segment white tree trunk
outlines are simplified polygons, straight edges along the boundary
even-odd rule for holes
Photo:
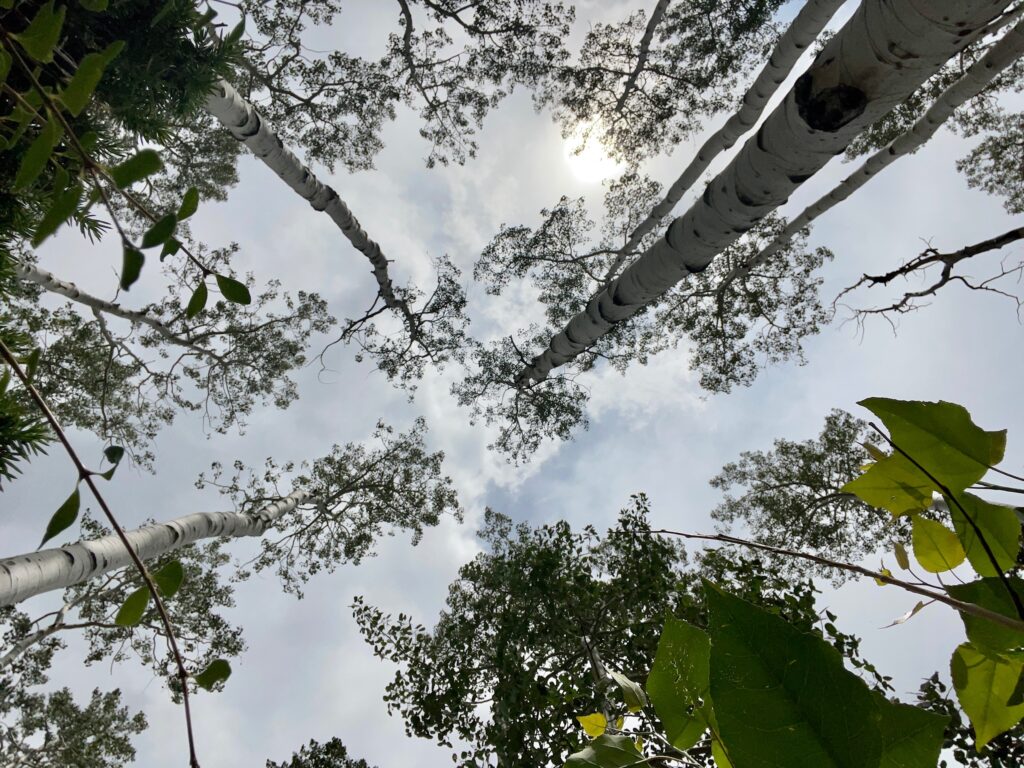
[[[208,112],[223,124],[237,140],[243,143],[267,166],[316,210],[326,212],[354,247],[365,255],[371,263],[381,297],[389,308],[400,310],[407,319],[409,311],[404,302],[396,297],[388,271],[388,263],[378,243],[372,240],[334,189],[323,183],[285,146],[272,127],[259,114],[253,105],[246,100],[226,81],[220,80],[207,97],[205,105]]]
[[[748,262],[731,271],[721,282],[725,285],[778,253],[801,230],[866,184],[884,169],[899,159],[914,152],[929,140],[960,106],[978,95],[1003,71],[1024,54],[1024,23],[1018,23],[959,79],[945,90],[912,128],[875,153],[834,189],[811,205],[789,223],[779,236]]]
[[[742,98],[742,106],[718,131],[705,141],[689,164],[667,191],[663,199],[634,231],[606,275],[605,282],[611,280],[640,242],[663,218],[669,214],[682,197],[699,179],[716,157],[733,146],[741,137],[755,126],[768,102],[786,79],[801,56],[818,36],[845,0],[808,0],[777,42],[767,62]]]
[[[569,361],[599,340],[616,323],[624,321],[660,297],[689,274],[703,270],[719,253],[788,199],[793,192],[872,123],[896,107],[1010,5],[1011,0],[864,0],[847,24],[835,35],[805,74],[723,172],[709,184],[700,200],[669,225],[667,232],[552,338],[548,348],[519,373],[518,384],[544,380],[552,369]]]
[[[89,307],[98,312],[115,316],[148,326],[156,331],[170,343],[190,349],[207,358],[217,359],[216,354],[210,350],[200,346],[177,334],[161,321],[142,312],[123,308],[119,304],[103,300],[81,291],[75,284],[62,280],[46,270],[12,259],[15,273],[23,280],[36,284],[46,290],[63,296],[71,300]]]
[[[62,547],[26,554],[0,561],[0,607],[17,603],[38,594],[68,587],[109,571],[132,565],[129,553],[116,535],[110,535]],[[234,512],[194,513],[162,523],[145,526],[126,533],[132,548],[142,560],[149,560],[202,539],[224,537],[260,536],[279,518],[310,498],[306,491],[297,491],[251,515]]]

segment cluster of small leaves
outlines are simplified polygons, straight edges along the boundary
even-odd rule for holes
[[[475,133],[487,113],[517,85],[533,87],[567,58],[564,46],[574,11],[563,3],[544,0],[483,0],[467,4],[450,0],[400,0],[394,5],[400,29],[387,37],[385,54],[377,60],[358,58],[341,51],[315,51],[302,40],[307,27],[330,25],[342,9],[338,3],[325,0],[306,2],[278,0],[270,3],[244,1],[242,8],[250,20],[254,38],[246,43],[248,90],[264,114],[281,130],[284,140],[300,144],[310,157],[332,168],[338,162],[352,170],[371,167],[374,155],[383,147],[379,135],[385,122],[394,118],[396,107],[403,102],[419,112],[424,123],[419,133],[430,143],[427,164],[463,162],[476,152]]]
[[[348,757],[348,752],[341,740],[335,737],[322,744],[312,739],[308,745],[302,746],[288,761],[279,763],[270,760],[266,762],[265,768],[371,768],[365,760]]]
[[[778,0],[758,0],[751,2],[708,0],[686,0],[669,4],[657,22],[650,45],[644,49],[640,42],[650,21],[646,11],[638,11],[620,22],[592,24],[577,60],[559,69],[543,90],[538,101],[552,105],[566,137],[586,126],[582,140],[597,140],[615,155],[633,163],[669,150],[704,126],[708,117],[734,105],[736,87],[755,66],[759,66],[778,34],[771,17],[783,3]]]
[[[278,573],[286,590],[301,596],[303,583],[320,571],[331,573],[337,566],[371,556],[377,538],[384,533],[394,535],[399,529],[411,532],[414,546],[427,528],[438,524],[445,513],[461,519],[461,512],[451,480],[442,473],[443,453],[427,451],[425,422],[419,418],[410,431],[396,434],[393,428],[379,423],[374,435],[376,448],[354,443],[334,447],[328,455],[299,467],[299,473],[290,480],[292,487],[308,492],[312,498],[276,519],[271,531],[260,540],[261,551],[252,562],[256,570],[273,569]],[[216,463],[209,479],[202,475],[196,486],[215,485],[242,511],[253,513],[286,495],[280,485],[296,469],[293,464],[280,465],[268,458],[264,473],[258,475],[236,461],[231,476],[224,478],[224,468]]]

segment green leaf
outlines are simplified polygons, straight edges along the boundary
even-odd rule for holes
[[[141,245],[143,249],[150,248],[161,244],[168,240],[174,232],[177,225],[177,218],[175,214],[167,214],[154,223],[144,234],[142,238]]]
[[[115,41],[106,47],[102,52],[87,54],[82,60],[70,81],[62,90],[59,95],[60,100],[71,114],[77,117],[86,107],[107,66],[120,52],[124,46],[124,41]]]
[[[910,567],[909,559],[907,551],[905,547],[901,542],[897,542],[894,548],[895,558],[900,568],[907,571]]]
[[[940,573],[954,569],[965,560],[966,555],[955,532],[948,529],[940,523],[921,517],[915,517],[913,521],[912,536],[913,551],[917,560],[926,571],[933,573]]]
[[[891,439],[898,447],[954,493],[959,493],[985,475],[989,468],[1002,460],[1005,449],[1006,430],[987,432],[974,424],[967,410],[962,406],[946,402],[924,402],[895,400],[884,398],[869,398],[859,403],[878,416],[889,430]]]
[[[1002,581],[997,578],[985,578],[970,583],[946,586],[946,591],[955,598],[961,601],[974,604],[1011,618],[1019,618],[1014,603]],[[975,646],[997,653],[1002,653],[1017,648],[1024,647],[1024,634],[1004,625],[966,613],[961,613],[968,639]],[[1024,600],[1024,580],[1014,576],[1008,578],[1009,585]]]
[[[563,768],[623,768],[627,766],[639,765],[643,760],[643,755],[638,751],[634,742],[630,737],[621,735],[602,735],[593,741],[584,749],[571,755],[565,764]]]
[[[108,462],[113,465],[105,471],[97,474],[107,480],[111,480],[117,468],[125,453],[125,449],[121,446],[115,445],[111,445],[104,449],[104,455]]]
[[[33,247],[37,247],[57,231],[60,226],[72,216],[77,209],[83,193],[83,188],[80,183],[75,182],[62,191],[55,195],[49,207],[37,226],[31,241]]]
[[[877,765],[882,751],[882,739],[878,725],[879,711],[872,694],[863,681],[845,669],[842,655],[818,636],[800,631],[783,619],[705,583],[705,593],[710,613],[709,634],[711,639],[710,687],[719,734],[736,768],[860,768]]]
[[[42,348],[34,348],[23,360],[26,378],[31,382],[34,378],[41,360]]]
[[[208,290],[205,281],[199,284],[193,293],[186,308],[186,317],[190,319],[196,316],[205,308],[208,298]]]
[[[224,38],[224,45],[230,45],[238,41],[244,33],[245,27],[245,20],[244,17]]]
[[[186,192],[178,209],[177,216],[179,221],[186,219],[195,213],[198,207],[199,201],[199,193],[197,187],[190,187]]]
[[[221,292],[225,298],[234,303],[246,305],[251,304],[251,297],[248,288],[240,282],[224,275],[216,274],[216,281]]]
[[[12,186],[13,190],[23,189],[33,183],[45,168],[62,134],[62,130],[57,120],[49,119],[31,144],[23,157]]]
[[[879,694],[876,699],[882,715],[880,722],[883,750],[879,768],[935,768],[943,745],[944,733],[950,717],[930,712],[914,706],[888,700]]]
[[[37,62],[46,63],[52,62],[54,49],[59,39],[65,15],[64,5],[55,10],[53,0],[49,0],[37,12],[28,26],[23,32],[10,35],[17,40],[28,55]]]
[[[678,749],[686,750],[695,745],[708,727],[704,714],[697,707],[701,700],[709,700],[710,639],[705,632],[685,622],[669,617],[663,629],[654,661],[646,685],[647,692],[669,740]]]
[[[162,262],[166,256],[173,255],[179,251],[181,247],[181,243],[175,237],[170,237],[165,242],[159,258]]]
[[[86,9],[95,12],[101,12],[106,10],[110,0],[79,0],[80,4]]]
[[[1024,704],[1024,668],[1023,666],[1021,672],[1013,692],[1007,701],[1007,705],[1012,707]]]
[[[154,149],[143,149],[125,161],[108,170],[117,188],[122,189],[159,171],[163,165],[159,155]]]
[[[575,718],[580,722],[586,734],[592,738],[598,737],[605,733],[608,724],[605,715],[598,713],[584,715],[580,715]]]
[[[177,0],[167,0],[167,1],[158,13],[155,15],[150,23],[150,28],[156,27],[164,17],[174,9],[177,3]]]
[[[218,659],[211,662],[206,669],[194,676],[198,685],[206,690],[211,690],[219,683],[226,681],[229,677],[231,673],[230,665],[226,660]]]
[[[80,505],[80,496],[77,484],[72,493],[61,505],[51,518],[47,526],[41,542],[40,547],[72,525],[77,518]]]
[[[13,59],[9,53],[0,47],[0,86],[5,83],[13,62]]]
[[[138,280],[145,260],[144,254],[139,250],[130,244],[125,243],[123,249],[123,262],[120,285],[122,289],[127,290]]]
[[[173,560],[165,565],[153,575],[153,580],[162,596],[166,598],[170,598],[174,596],[182,584],[184,579],[184,570],[181,562],[177,560]]]
[[[127,627],[137,626],[141,621],[149,604],[151,595],[148,586],[143,586],[130,594],[119,609],[115,617],[115,624]]]
[[[733,768],[733,765],[729,758],[725,748],[720,739],[713,737],[711,741],[711,751],[713,759],[717,768]]]
[[[614,671],[609,671],[609,674],[613,681],[618,685],[622,692],[628,711],[635,712],[642,710],[647,703],[647,699],[642,687],[622,674]]]
[[[866,472],[845,485],[841,490],[846,493],[851,493],[871,506],[887,510],[897,516],[915,513],[928,508],[932,502],[932,485],[913,464],[900,454],[894,454],[868,466]]]
[[[980,576],[992,577],[1015,567],[1020,547],[1021,526],[1013,508],[990,503],[972,494],[964,493],[956,497],[964,511],[955,504],[949,504],[953,526],[971,564]],[[998,566],[998,572],[975,529],[965,516],[965,512],[976,525],[992,553]]]
[[[1024,704],[1013,706],[1006,704],[1012,698],[1024,664],[1019,660],[987,655],[968,642],[959,646],[953,655],[951,662],[952,679],[961,707],[968,717],[974,729],[977,746],[979,751],[993,738],[1015,726],[1024,716]]]

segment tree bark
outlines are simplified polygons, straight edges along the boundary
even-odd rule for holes
[[[650,47],[655,31],[663,19],[670,0],[659,0],[649,18],[644,34],[641,39],[636,63],[626,80],[622,92],[616,102],[615,111],[621,113],[631,92],[634,88],[638,79],[646,64],[649,57]]]
[[[111,535],[62,547],[21,555],[0,561],[0,607],[17,603],[38,594],[71,586],[106,572],[132,565],[130,554],[117,536]],[[305,491],[296,491],[251,515],[235,512],[194,513],[162,523],[142,527],[126,533],[132,548],[142,560],[149,560],[202,539],[224,537],[260,536],[280,517],[308,500],[311,495]]]
[[[616,323],[623,322],[666,293],[689,274],[703,271],[718,254],[787,200],[792,193],[871,124],[900,104],[939,68],[976,38],[980,31],[1010,5],[1011,0],[933,0],[926,5],[912,0],[865,0],[859,8],[724,171],[713,180],[697,203],[670,224],[665,235],[626,269],[550,340],[549,347],[518,374],[517,385],[544,380],[552,369],[573,359],[607,333]]]
[[[912,128],[875,153],[854,172],[830,192],[808,207],[798,216],[792,220],[779,236],[745,265],[740,265],[723,279],[723,285],[742,275],[779,252],[801,230],[866,184],[879,173],[897,160],[914,152],[929,140],[960,106],[978,95],[1003,71],[1024,54],[1024,21],[1016,25],[959,79],[945,90]]]

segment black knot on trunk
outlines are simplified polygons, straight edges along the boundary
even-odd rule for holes
[[[823,89],[812,93],[812,78],[809,73],[801,76],[796,83],[795,90],[796,102],[800,116],[813,130],[835,132],[863,113],[867,104],[866,94],[856,87],[844,84]]]

